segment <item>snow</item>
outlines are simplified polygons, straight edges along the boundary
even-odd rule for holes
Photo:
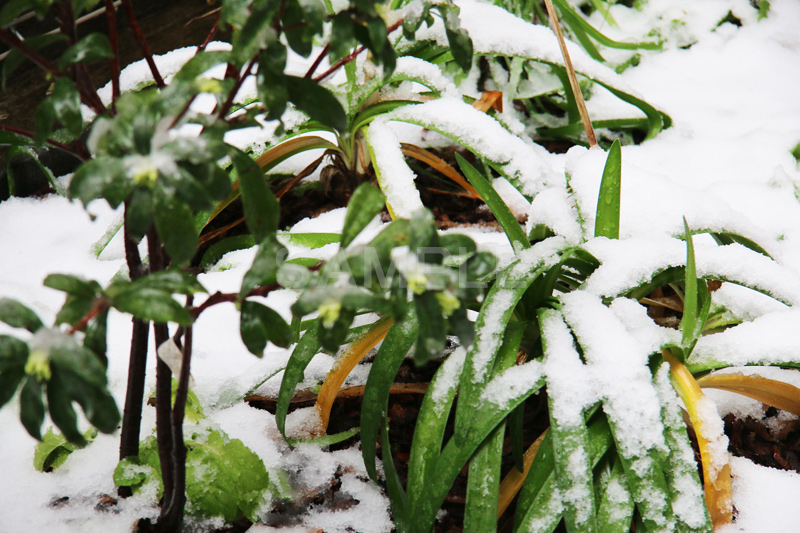
[[[559,235],[519,255],[514,280],[540,260],[552,265],[558,251],[581,243],[603,263],[578,293],[564,298],[563,317],[581,341],[586,361],[528,362],[497,377],[482,392],[482,399],[504,406],[528,388],[572,370],[576,380],[590,384],[555,416],[572,421],[581,408],[600,398],[618,428],[621,448],[643,472],[651,466],[646,450],[665,450],[658,414],[665,392],[649,380],[646,355],[679,338],[677,332],[654,325],[638,302],[615,297],[649,278],[654,271],[684,264],[683,216],[693,230],[734,231],[761,244],[774,261],[736,245],[718,247],[706,236],[694,236],[698,274],[724,276],[761,288],[783,302],[738,285],[725,284],[712,297],[746,323],[700,339],[689,361],[692,365],[772,363],[800,359],[799,312],[788,306],[800,304],[800,168],[789,152],[800,140],[800,102],[795,93],[800,80],[800,4],[793,0],[772,0],[770,17],[759,22],[747,0],[649,0],[638,13],[619,4],[610,6],[619,28],[594,18],[595,26],[614,39],[640,42],[652,30],[667,40],[663,51],[641,52],[640,64],[619,74],[592,61],[577,47],[569,46],[573,61],[581,72],[642,97],[672,117],[674,126],[640,145],[623,145],[621,240],[594,239],[595,209],[605,152],[574,147],[567,155],[553,155],[508,133],[519,128],[512,110],[494,119],[459,100],[449,80],[419,58],[400,59],[396,74],[424,82],[446,94],[444,99],[405,107],[370,125],[367,136],[395,216],[408,216],[421,206],[413,174],[403,161],[398,144],[409,130],[435,144],[433,135],[403,121],[451,134],[502,166],[510,179],[494,182],[517,215],[528,215],[528,230],[541,223]],[[234,305],[219,305],[202,314],[196,325],[192,374],[210,422],[242,441],[262,458],[268,470],[287,470],[299,487],[314,488],[328,484],[339,465],[345,465],[341,489],[360,503],[336,514],[313,508],[300,524],[280,531],[343,531],[351,527],[388,532],[392,527],[387,498],[366,479],[357,449],[325,453],[311,444],[291,449],[280,436],[272,416],[240,402],[247,390],[275,396],[289,352],[268,344],[263,359],[254,358],[240,341]],[[126,531],[137,518],[157,516],[154,494],[143,493],[118,502],[114,513],[93,510],[100,494],[116,494],[112,479],[118,451],[118,435],[100,435],[88,448],[74,452],[61,468],[47,475],[32,470],[34,441],[19,424],[17,399],[0,411],[0,468],[9,482],[0,487],[0,514],[5,531]],[[89,205],[91,219],[80,205],[54,195],[43,200],[13,199],[0,203],[0,296],[20,299],[51,324],[65,296],[40,284],[52,272],[80,275],[104,285],[125,267],[119,233],[97,258],[92,248],[120,216],[100,201]],[[758,466],[735,456],[731,460],[737,521],[720,532],[796,531],[800,516],[795,500],[800,487],[800,475]],[[479,52],[522,55],[560,64],[560,53],[549,29],[520,22],[492,5],[460,0],[461,17]],[[109,384],[119,406],[123,404],[131,317],[110,312]],[[214,271],[199,276],[208,291],[237,292],[256,249],[228,253]],[[719,415],[758,416],[761,404],[727,392],[707,389],[703,409],[720,437]],[[672,507],[679,519],[692,526],[700,521],[690,480],[679,475],[673,486],[683,495]],[[597,88],[587,104],[592,118],[640,113]],[[466,350],[459,348],[446,362],[433,398],[443,400],[457,385]],[[499,343],[500,329],[488,327],[471,359],[479,381]],[[271,144],[275,123],[231,133],[227,140],[242,148]],[[343,209],[297,223],[292,232],[336,232],[342,230]],[[509,263],[512,251],[502,235],[458,228]],[[320,353],[305,370],[304,388],[319,384],[335,359]],[[192,46],[155,59],[167,77],[196,52]],[[123,71],[123,91],[152,79],[141,61]],[[287,318],[296,290],[271,293],[266,302]],[[311,408],[288,417],[289,431],[309,431],[316,415]],[[331,257],[337,245],[310,250],[287,242],[290,257]],[[744,371],[798,384],[796,371],[751,367]],[[500,296],[485,312],[485,322],[496,325],[513,302]],[[303,75],[311,61],[291,55],[289,71]],[[602,50],[613,66],[626,60],[632,52]],[[152,433],[155,412],[145,407],[142,436]],[[742,28],[717,24],[729,10],[742,20]],[[375,235],[383,225],[376,219],[357,240],[358,245]],[[440,24],[419,30],[419,37],[444,38]],[[151,345],[146,390],[153,391],[155,356]],[[0,333],[30,338],[28,333],[0,324]],[[549,504],[560,508],[570,496],[556,491]],[[208,111],[213,102],[197,99],[193,112]],[[568,333],[558,350],[575,352]],[[244,85],[240,99],[256,94],[253,84]],[[727,453],[720,438],[716,452],[721,462]],[[275,528],[257,524],[251,531],[271,531]],[[533,199],[530,207],[515,187]],[[227,49],[224,43],[210,44],[209,49]],[[464,84],[475,83],[476,68]],[[599,298],[615,298],[608,307]],[[100,91],[107,102],[110,87]]]

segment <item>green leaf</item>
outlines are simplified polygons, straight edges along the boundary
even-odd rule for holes
[[[35,332],[44,325],[36,314],[32,310],[16,300],[8,298],[0,298],[0,320],[13,327],[24,328],[31,332]]]
[[[497,528],[498,498],[503,447],[503,440],[506,424],[502,422],[486,439],[477,450],[469,463],[464,522],[464,531],[489,531]]]
[[[505,203],[487,180],[467,161],[461,155],[456,153],[456,159],[463,173],[473,187],[477,190],[481,197],[491,210],[503,229],[513,248],[517,251],[530,247],[525,231]]]
[[[87,280],[81,277],[67,274],[50,274],[45,279],[43,283],[46,287],[65,292],[70,295],[88,299],[96,297],[102,289],[98,282],[91,280]]]
[[[385,202],[385,197],[379,189],[371,184],[364,182],[354,192],[348,204],[347,211],[341,236],[341,247],[346,248],[355,238],[372,220],[383,209]]]
[[[229,153],[239,179],[246,224],[256,241],[262,241],[277,230],[280,211],[277,199],[271,191],[262,170],[257,163],[241,150],[231,147]]]
[[[41,426],[44,420],[45,412],[45,408],[42,396],[42,389],[40,384],[32,377],[28,377],[23,386],[20,393],[20,420],[30,435],[38,440],[42,440],[41,433]]]
[[[477,247],[473,239],[465,235],[456,234],[439,235],[439,246],[448,252],[452,256],[466,256],[464,255],[472,254],[477,251]]]
[[[70,183],[68,191],[70,198],[79,198],[84,205],[97,198],[105,198],[113,209],[120,205],[126,198],[133,187],[133,181],[127,176],[124,165],[119,159],[101,156],[90,160],[79,167],[76,171]]]
[[[42,7],[33,0],[9,0],[0,11],[0,27],[4,27],[14,21],[14,19],[25,12],[25,11],[37,8],[37,15]],[[50,7],[45,2],[44,6]]]
[[[376,453],[378,436],[381,425],[385,419],[388,411],[388,403],[390,388],[403,361],[414,343],[419,327],[416,314],[412,312],[402,319],[395,322],[386,335],[375,357],[365,386],[361,410],[361,449],[365,467],[370,477],[377,482]]]
[[[282,17],[282,24],[287,41],[292,50],[304,57],[308,57],[312,51],[314,43],[313,39],[316,34],[322,33],[322,27],[325,14],[325,8],[322,2],[292,0],[285,4]]]
[[[187,295],[191,295],[199,292],[206,293],[206,289],[200,284],[196,277],[184,272],[176,270],[166,270],[149,274],[130,283],[130,290],[138,290],[146,288]]]
[[[684,308],[681,322],[682,342],[682,346],[685,350],[691,348],[696,340],[694,333],[696,329],[698,302],[698,284],[696,271],[695,256],[692,237],[688,224],[685,218],[683,220],[684,224],[687,255],[685,273],[684,296]],[[688,357],[688,351],[684,354]]]
[[[341,104],[333,94],[313,80],[294,76],[286,76],[284,81],[288,91],[288,98],[297,108],[305,113],[312,119],[341,132],[347,131],[347,116]]]
[[[473,43],[467,31],[460,27],[459,8],[451,4],[439,4],[438,8],[442,14],[445,24],[445,30],[451,52],[456,63],[465,73],[471,69],[473,53]]]
[[[56,316],[55,324],[64,324],[75,325],[93,309],[95,302],[94,298],[85,298],[81,296],[68,295],[63,306]]]
[[[629,530],[633,518],[634,508],[634,503],[629,492],[622,464],[619,460],[615,460],[598,507],[598,523],[599,531],[606,532]]]
[[[279,313],[268,307],[256,302],[246,300],[242,302],[240,321],[240,332],[242,339],[249,351],[258,357],[262,356],[268,340],[277,346],[287,348],[292,342],[292,330]]]
[[[61,71],[76,63],[96,61],[113,57],[113,52],[107,37],[100,33],[91,33],[77,42],[65,51],[59,59],[57,64]]]
[[[447,421],[458,387],[458,380],[453,378],[461,373],[463,366],[463,356],[456,351],[440,365],[430,383],[419,412],[413,438],[409,462],[407,488],[408,508],[413,510],[419,505],[425,488],[435,474],[436,462],[441,454]],[[408,515],[409,527],[415,519],[414,515]]]
[[[142,320],[163,323],[174,322],[184,326],[189,326],[194,322],[194,318],[188,310],[174,299],[171,293],[156,289],[148,288],[142,288],[123,291],[111,298],[111,306],[122,312],[129,313]]]
[[[319,320],[317,326],[317,332],[318,338],[323,349],[330,353],[335,353],[345,341],[355,316],[355,310],[343,306],[340,310],[337,317],[331,325],[326,325],[324,320]]]
[[[206,517],[222,516],[228,523],[244,517],[254,522],[257,518],[256,512],[261,506],[265,494],[269,486],[269,477],[261,459],[238,439],[230,439],[219,431],[210,431],[206,442],[193,441],[187,454],[186,471],[186,493],[194,508]]]
[[[38,107],[35,115],[36,133],[36,143],[41,143],[49,136],[53,129],[56,119],[62,124],[72,136],[79,136],[83,129],[83,121],[80,106],[80,94],[72,81],[65,77],[59,77],[54,83],[52,92]]]
[[[621,167],[621,150],[619,140],[615,139],[609,151],[603,173],[597,205],[595,228],[595,237],[606,237],[610,239],[619,239],[620,217]]]
[[[286,365],[278,396],[275,415],[276,424],[282,435],[286,438],[285,422],[290,402],[297,384],[304,380],[304,371],[313,358],[321,350],[316,328],[309,328],[303,335],[291,355]]]
[[[270,285],[276,283],[279,269],[288,253],[284,246],[279,242],[275,233],[269,233],[260,243],[252,264],[250,268],[243,277],[242,286],[239,293],[239,300],[244,299],[255,287]]]
[[[558,381],[547,379],[550,420],[549,434],[552,440],[557,485],[562,494],[583,494],[583,498],[565,498],[563,514],[568,531],[596,531],[593,478],[588,450],[589,444],[589,433],[581,413],[571,416],[556,417],[553,413],[569,413],[573,398]],[[572,344],[573,338],[560,312],[553,310],[544,310],[539,312],[539,320],[542,330],[550,333],[541,337],[544,354],[543,365],[553,364],[551,360],[557,360],[559,365],[565,364],[578,368],[583,365],[579,354]],[[559,347],[554,350],[551,345]],[[561,338],[556,340],[559,333]]]
[[[107,368],[107,332],[108,310],[98,314],[98,316],[91,321],[86,329],[83,346],[95,354],[103,366]]]
[[[280,232],[279,236],[296,245],[312,249],[320,248],[329,244],[340,242],[341,234],[337,233],[300,233]]]
[[[238,62],[243,63],[249,60],[257,54],[260,49],[265,48],[268,44],[276,39],[276,33],[272,26],[274,17],[279,10],[280,4],[272,2],[256,2],[250,14],[246,17],[240,30],[234,32],[232,41],[234,54]]]
[[[25,366],[27,362],[29,354],[28,344],[14,337],[6,335],[0,335],[0,408],[4,405],[13,397],[25,375]]]
[[[156,494],[157,498],[161,498],[163,491],[163,486],[161,482],[161,470],[157,447],[156,436],[151,436],[146,438],[140,443],[138,456],[128,457],[119,462],[113,474],[113,478],[115,485],[120,487],[125,486],[131,487],[135,494],[143,486],[151,482],[155,483],[157,487]]]
[[[403,519],[407,512],[407,499],[391,453],[391,448],[388,430],[388,420],[384,415],[381,425],[382,459],[386,481],[386,489],[390,499],[395,519],[399,522]]]
[[[202,76],[203,74],[214,66],[227,63],[230,58],[232,53],[228,51],[209,51],[205,50],[196,54],[187,62],[182,67],[175,75],[175,80],[190,82]]]
[[[415,363],[420,367],[444,349],[446,342],[446,334],[447,330],[445,320],[442,314],[442,309],[433,291],[427,291],[414,297],[415,309],[419,319],[419,330],[414,359]]]
[[[239,235],[225,238],[209,246],[205,252],[200,262],[200,267],[203,271],[207,271],[218,263],[224,255],[232,251],[247,249],[253,247],[256,243],[252,235]]]
[[[154,211],[155,225],[159,235],[174,265],[181,266],[189,263],[197,251],[198,243],[198,232],[194,225],[192,211],[188,206],[173,197],[170,197],[158,187],[154,196]]]
[[[63,464],[72,452],[85,446],[76,444],[70,442],[61,434],[55,433],[52,427],[49,427],[41,442],[36,445],[34,452],[34,468],[40,472],[50,472],[56,469]],[[98,433],[95,428],[90,428],[82,435],[87,444],[95,439]]]
[[[7,88],[7,81],[13,73],[22,63],[28,59],[23,53],[13,47],[3,61],[2,74],[2,89],[4,92]],[[63,41],[67,39],[66,35],[59,33],[57,34],[32,36],[25,39],[25,45],[32,50],[37,50],[59,41]]]

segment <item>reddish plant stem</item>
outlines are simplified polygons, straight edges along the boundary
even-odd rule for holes
[[[352,61],[367,48],[364,46],[360,46],[355,51],[344,57],[322,74],[313,79],[314,81],[319,82],[323,80],[332,74],[337,70],[346,64]],[[401,26],[404,20],[402,18],[387,28],[387,34],[389,34]]]
[[[330,48],[330,43],[327,43],[315,60],[307,72],[304,76],[304,78],[311,78],[327,54]]]
[[[91,78],[87,65],[78,63],[68,66],[67,75],[73,81],[85,103],[93,109],[107,111],[104,105],[98,95],[96,89],[93,84]],[[57,5],[54,9],[62,33],[67,36],[68,41],[70,45],[75,44],[78,40],[77,27],[71,0],[64,0],[64,2]]]
[[[44,142],[49,145],[70,154],[83,161],[89,160],[89,155],[84,152],[52,139],[46,139]],[[12,126],[0,124],[0,131],[4,131],[18,135],[33,140],[35,137],[35,133]]]
[[[173,456],[174,447],[171,412],[171,383],[172,373],[168,365],[156,356],[156,431],[158,454],[161,466],[163,488],[163,501],[168,502],[172,499],[175,486]],[[151,227],[147,235],[148,247],[150,262],[150,272],[158,272],[165,269],[167,262],[161,242],[155,227]],[[156,349],[169,339],[169,333],[167,324],[154,322],[153,326]],[[166,506],[163,506],[157,527],[159,531],[178,531],[177,526],[170,529],[162,528],[161,518],[165,516]]]
[[[17,37],[12,33],[0,27],[0,39],[17,50],[51,76],[59,76],[60,74],[55,64],[27,46]]]
[[[210,30],[208,34],[202,43],[198,46],[197,53],[204,51],[213,38],[216,34],[219,28],[219,16]]]
[[[158,88],[164,88],[166,85],[158,70],[148,43],[138,23],[133,10],[131,0],[122,0],[123,7],[125,7],[129,25],[133,33],[135,38],[138,42]]]
[[[114,0],[105,0],[106,12],[108,24],[108,35],[113,54],[113,56],[110,60],[112,89],[112,105],[113,107],[120,95],[120,75],[119,52],[116,17],[116,10],[114,4]]]
[[[109,309],[109,302],[103,298],[98,298],[90,311],[83,316],[80,321],[73,325],[68,332],[68,334],[72,335],[79,331],[81,331],[86,328],[89,322],[98,315]]]
[[[237,301],[239,297],[238,293],[223,293],[219,291],[209,296],[201,305],[194,307],[190,307],[189,312],[196,318],[205,310],[215,305],[228,302],[232,303]],[[278,283],[274,283],[257,287],[248,292],[245,298],[253,296],[267,296],[270,292],[284,288]],[[319,270],[324,264],[323,260],[317,264],[307,268],[311,272]]]
[[[235,98],[246,78],[250,76],[253,68],[256,62],[256,58],[253,58],[248,64],[230,92],[226,100],[220,109],[218,115],[219,120],[223,120],[232,106]]]
[[[127,384],[120,439],[120,460],[138,455],[145,384],[147,354],[150,325],[148,321],[135,318],[132,321],[132,333]],[[136,280],[143,276],[145,272],[138,249],[138,243],[130,236],[127,223],[123,228],[126,260],[131,280]],[[130,487],[119,487],[118,493],[122,498],[132,495]]]
[[[159,528],[165,531],[176,531],[181,523],[186,502],[185,487],[186,475],[185,477],[186,451],[183,433],[183,424],[188,393],[192,350],[192,327],[186,327],[183,334],[182,364],[177,387],[174,406],[172,410],[173,453],[174,487],[171,499],[165,502],[165,506],[162,512],[162,516],[159,520]],[[192,298],[190,295],[187,300],[187,307],[192,306]]]
[[[12,33],[0,27],[0,40],[5,42],[11,47],[17,50],[43,70],[49,75],[55,77],[60,77],[64,75],[58,69],[56,65],[35,51],[31,49]],[[96,95],[96,92],[87,91],[86,87],[79,83],[76,85],[83,102],[93,110],[96,114],[108,114],[108,111]],[[54,142],[50,144],[56,145]]]

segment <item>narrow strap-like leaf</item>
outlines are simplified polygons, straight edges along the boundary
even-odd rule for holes
[[[341,247],[346,248],[353,240],[372,220],[378,214],[379,214],[385,203],[385,198],[382,192],[374,186],[368,183],[363,183],[354,191],[352,196],[348,205],[341,237]]]
[[[291,399],[297,384],[304,380],[304,371],[313,358],[320,350],[320,344],[317,334],[317,328],[309,328],[303,335],[288,360],[281,383],[277,401],[275,417],[277,426],[282,435],[286,438],[285,423]]]
[[[620,222],[621,184],[621,150],[618,138],[614,142],[609,150],[602,177],[597,205],[595,227],[595,237],[606,237],[610,239],[619,239]]]
[[[386,415],[390,387],[399,368],[414,343],[418,326],[416,316],[412,311],[402,320],[395,323],[388,332],[375,357],[365,386],[361,409],[361,450],[366,470],[372,479],[377,481],[377,472],[375,458],[379,428]]]
[[[525,233],[520,224],[500,196],[483,176],[467,161],[463,158],[460,154],[456,153],[456,159],[461,169],[471,184],[491,210],[503,229],[513,248],[518,251],[530,247],[530,244]]]

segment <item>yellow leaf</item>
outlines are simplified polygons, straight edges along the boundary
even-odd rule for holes
[[[732,519],[732,487],[730,465],[727,461],[721,465],[717,462],[711,452],[712,442],[713,437],[706,425],[701,409],[706,398],[694,377],[684,364],[677,360],[666,348],[662,353],[664,360],[670,364],[670,374],[674,387],[683,401],[697,437],[703,471],[705,497],[706,503],[714,528],[731,523]]]
[[[790,384],[760,376],[738,373],[711,374],[697,380],[698,385],[703,388],[715,388],[741,394],[796,415],[800,415],[800,389]]]
[[[388,331],[393,324],[393,320],[388,316],[380,319],[350,344],[335,362],[333,367],[328,373],[319,391],[315,407],[319,414],[321,422],[321,430],[320,434],[326,432],[329,421],[332,405],[342,384],[359,361],[376,345],[385,337]]]

